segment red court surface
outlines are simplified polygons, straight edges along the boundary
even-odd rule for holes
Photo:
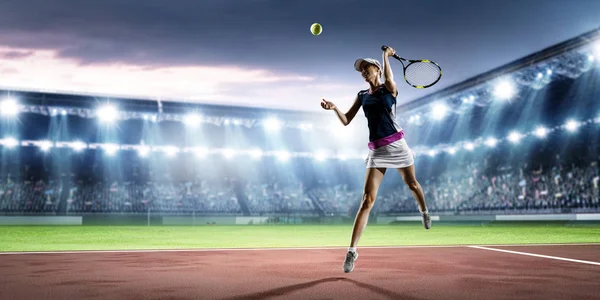
[[[550,257],[539,257],[467,247],[425,247],[359,248],[359,257],[352,273],[343,273],[342,265],[346,249],[306,249],[175,251],[12,254],[0,254],[0,299],[253,299],[522,299],[600,299],[600,244],[594,245],[539,246],[485,246],[491,248],[545,255]],[[563,261],[551,257],[572,259],[580,261]]]

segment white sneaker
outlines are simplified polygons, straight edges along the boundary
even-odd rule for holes
[[[424,225],[425,229],[430,229],[431,227],[431,219],[429,213],[430,212],[421,212],[422,220],[422,224]]]
[[[348,273],[353,271],[354,267],[354,263],[357,259],[358,257],[358,253],[356,252],[348,251],[346,255],[346,256],[343,267],[345,273]]]

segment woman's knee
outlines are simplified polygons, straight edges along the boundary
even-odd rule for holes
[[[419,181],[414,180],[410,180],[405,182],[408,187],[411,191],[418,191],[418,190],[420,186],[418,182]]]
[[[362,198],[361,207],[364,209],[370,209],[373,207],[375,200],[375,195],[374,195],[371,193],[364,193]]]

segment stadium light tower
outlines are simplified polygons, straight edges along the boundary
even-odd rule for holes
[[[547,133],[548,135],[548,130],[544,127],[542,126],[540,126],[535,129],[534,133],[537,137],[542,138],[546,137]]]
[[[101,107],[97,110],[97,115],[100,121],[108,123],[112,123],[114,121],[118,118],[118,112],[116,108],[114,106],[110,105],[106,105]]]
[[[565,127],[569,132],[573,132],[576,131],[579,126],[578,122],[575,122],[577,121],[571,119],[566,122]]]
[[[177,155],[180,151],[181,150],[177,147],[173,146],[165,146],[164,149],[164,151],[167,157],[173,157]]]
[[[6,116],[13,116],[19,113],[20,108],[17,102],[14,98],[10,97],[5,97],[0,103],[0,114]]]
[[[281,121],[275,118],[272,117],[265,120],[264,119],[263,126],[269,131],[278,131],[283,125]]]
[[[261,149],[257,148],[256,148],[252,150],[251,149],[250,154],[253,159],[258,159],[262,157],[263,155],[263,151]]]
[[[188,126],[192,127],[193,128],[197,127],[201,122],[202,121],[201,117],[197,114],[192,113],[192,114],[187,115],[184,119],[184,123]]]
[[[80,141],[75,141],[71,143],[70,146],[73,150],[77,152],[81,152],[83,149],[87,148],[87,145],[84,143]]]
[[[514,131],[509,134],[508,139],[510,142],[516,144],[521,140],[522,136],[521,134],[515,131]]]
[[[437,103],[432,107],[432,111],[431,111],[433,119],[438,120],[442,120],[446,115],[448,111],[448,107],[445,105],[441,103]]]
[[[493,91],[493,94],[496,98],[504,100],[512,98],[515,94],[516,93],[516,89],[512,81],[508,80],[509,79],[505,79],[495,84]]]
[[[313,155],[315,159],[316,160],[320,162],[324,161],[327,157],[326,152],[322,150],[314,153]]]
[[[280,151],[277,155],[278,160],[284,162],[288,161],[289,160],[291,156],[289,152],[285,151]]]
[[[600,41],[596,41],[593,48],[593,57],[594,57],[600,61]]]
[[[475,147],[473,143],[469,142],[470,143],[465,144],[464,148],[466,149],[464,150],[473,151]]]
[[[47,152],[53,147],[53,143],[49,141],[45,140],[39,143],[39,145],[38,145],[43,152]]]
[[[201,158],[205,158],[208,154],[209,150],[203,147],[196,147],[194,150],[196,157]]]
[[[234,157],[236,153],[235,152],[233,149],[223,149],[222,152],[223,157],[227,159],[230,159]]]
[[[496,146],[498,142],[495,138],[488,138],[485,142],[485,143],[488,147],[492,148]]]
[[[12,137],[8,137],[1,140],[0,139],[0,144],[1,144],[10,149],[14,148],[19,145],[18,141],[14,138]]]
[[[120,148],[119,145],[113,144],[106,144],[102,146],[103,149],[108,156],[112,156],[116,154],[116,153],[119,149]]]
[[[138,153],[140,157],[144,158],[148,156],[150,152],[150,150],[148,146],[140,146],[138,149]]]

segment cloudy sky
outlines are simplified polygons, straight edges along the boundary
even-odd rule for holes
[[[318,111],[321,96],[333,101],[344,109],[348,108],[357,92],[366,86],[352,65],[359,56],[381,59],[380,45],[389,44],[403,57],[432,59],[444,69],[444,78],[433,88],[417,91],[401,81],[401,64],[393,63],[401,89],[399,103],[410,101],[600,26],[600,1],[596,0],[389,0],[321,0],[170,0],[1,0],[0,5],[0,88],[40,89],[110,95],[117,95],[195,101],[206,103]],[[322,23],[324,31],[320,36],[312,36],[308,28],[314,22]]]

